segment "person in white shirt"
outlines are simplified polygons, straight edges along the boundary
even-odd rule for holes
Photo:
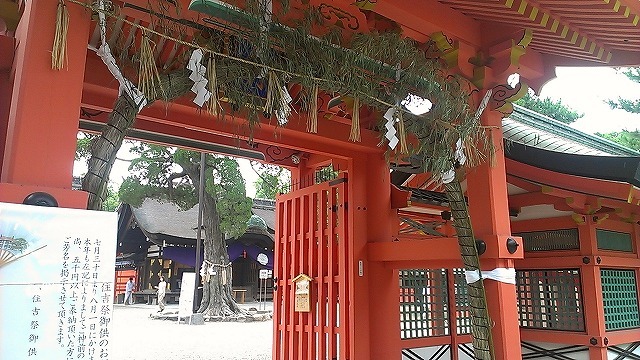
[[[133,277],[130,277],[127,283],[126,282],[124,305],[128,305],[132,304],[132,293],[134,289],[135,284],[133,280]]]
[[[167,284],[163,276],[160,276],[160,281],[158,285],[157,287],[156,285],[159,310],[158,312],[163,312],[165,308],[165,304],[164,300],[166,292]]]

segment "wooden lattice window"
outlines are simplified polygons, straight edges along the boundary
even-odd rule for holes
[[[449,335],[449,328],[447,278],[447,273],[445,269],[412,269],[399,271],[400,293],[400,322],[402,339],[421,338],[425,337]]]
[[[638,302],[636,276],[634,270],[612,269],[601,269],[601,278],[603,301],[605,317],[605,330],[617,330],[635,328],[640,327],[640,318]]]
[[[632,238],[630,234],[626,233],[607,230],[597,229],[596,234],[598,249],[605,250],[609,250],[629,252],[633,252]]]
[[[472,317],[471,317],[468,291],[464,270],[463,268],[454,268],[453,273],[455,282],[454,286],[456,305],[455,303],[456,319],[456,330],[458,335],[471,333],[471,327]]]
[[[584,319],[584,313],[581,288],[580,273],[578,269],[556,269],[552,270],[517,270],[516,282],[519,311],[520,327],[553,330],[577,331],[581,332],[585,331]]]
[[[542,251],[569,250],[574,250],[579,249],[579,237],[577,229],[561,229],[556,230],[529,232],[514,234],[523,238],[524,248],[525,252]]]

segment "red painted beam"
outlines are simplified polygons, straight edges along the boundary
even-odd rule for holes
[[[523,164],[506,158],[506,163],[509,174],[528,179],[542,185],[548,185],[560,189],[621,200],[627,200],[633,192],[633,186],[626,183],[587,178],[571,175],[563,174]]]
[[[542,330],[521,328],[520,330],[521,340],[525,341],[542,342],[562,344],[572,344],[588,346],[591,337],[589,335],[582,333],[578,333],[563,331]]]
[[[331,154],[346,157],[350,157],[355,152],[378,153],[382,154],[386,148],[378,146],[379,136],[377,132],[365,129],[361,129],[362,141],[358,143],[348,141],[350,130],[350,125],[331,120],[321,120],[318,125],[318,134],[313,134],[306,132],[306,114],[292,114],[287,125],[283,127],[278,126],[275,120],[264,120],[254,128],[253,139],[261,143],[284,146],[314,153]],[[184,99],[179,99],[168,106],[161,102],[157,102],[142,111],[138,118],[153,122],[188,128],[194,130],[248,139],[249,135],[247,121],[239,116],[228,116],[223,120],[217,120],[205,114],[189,101],[191,95],[186,95]],[[87,108],[105,111],[111,111],[117,92],[115,88],[117,84],[101,63],[91,62],[92,70],[86,72],[82,106]]]
[[[440,238],[424,240],[415,240],[403,239],[403,237],[398,237],[400,241],[367,243],[368,253],[368,257],[370,261],[381,261],[385,262],[396,261],[422,261],[437,260],[456,261],[460,260],[460,255],[458,243],[456,238]]]

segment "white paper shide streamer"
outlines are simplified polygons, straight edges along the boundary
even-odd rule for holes
[[[398,145],[399,141],[398,137],[396,136],[397,132],[395,128],[396,117],[395,115],[396,111],[396,107],[390,107],[385,113],[383,117],[388,121],[385,124],[386,131],[385,138],[389,141],[388,145],[390,149],[394,150],[397,145]]]
[[[196,95],[193,102],[201,108],[207,100],[208,101],[212,94],[207,88],[208,80],[206,76],[207,68],[201,63],[203,56],[203,51],[200,49],[195,49],[192,53],[186,68],[191,71],[191,75],[189,77],[194,83],[191,89]]]
[[[100,0],[99,5],[102,11],[98,11],[101,40],[101,44],[99,48],[95,49],[96,53],[102,60],[105,64],[110,72],[119,83],[119,95],[125,93],[137,104],[139,112],[147,104],[147,100],[144,95],[132,82],[125,78],[118,66],[114,57],[106,40],[106,16],[104,12],[107,3],[103,0]]]

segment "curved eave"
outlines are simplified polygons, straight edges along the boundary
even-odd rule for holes
[[[513,142],[505,145],[505,156],[509,159],[538,168],[560,173],[594,179],[606,180],[627,183],[636,187],[640,187],[640,157],[624,157],[581,155],[555,152],[541,149]]]
[[[640,153],[601,137],[584,133],[558,121],[515,104],[514,110],[509,117],[503,119],[502,126],[504,138],[511,141],[552,151],[586,155],[619,156],[640,157]]]

